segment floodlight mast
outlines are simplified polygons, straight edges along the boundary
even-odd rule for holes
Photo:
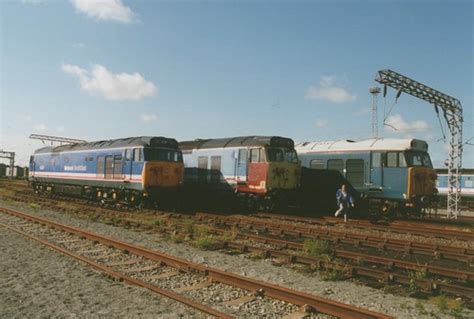
[[[433,104],[437,114],[439,114],[439,108],[443,111],[443,115],[447,123],[448,128],[450,132],[450,147],[448,163],[448,188],[447,203],[448,217],[453,218],[457,218],[459,214],[461,196],[460,177],[462,165],[462,153],[463,149],[462,134],[463,115],[461,102],[457,99],[427,86],[389,69],[378,71],[375,80],[385,86],[391,87],[398,91],[398,95],[403,92]]]

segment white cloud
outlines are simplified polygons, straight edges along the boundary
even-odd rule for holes
[[[352,114],[355,116],[362,116],[370,114],[371,110],[370,108],[366,107],[367,108],[362,108]]]
[[[35,124],[33,127],[36,131],[40,132],[44,132],[48,130],[48,126],[46,124],[42,123],[37,123],[39,124]]]
[[[112,20],[117,21],[123,23],[130,23],[133,19],[135,15],[131,9],[123,4],[121,0],[71,0],[72,5],[73,5],[77,12],[83,13],[90,17],[100,20]]]
[[[121,73],[115,74],[110,72],[103,65],[93,65],[90,71],[82,68],[76,65],[66,64],[62,64],[61,68],[64,72],[78,77],[80,84],[82,90],[94,95],[99,95],[108,100],[116,101],[121,100],[140,100],[146,97],[153,96],[157,91],[157,87],[151,82],[147,81],[138,73],[129,74],[127,73]]]
[[[328,121],[324,119],[318,119],[315,124],[316,127],[318,128],[322,128],[327,127],[328,123]]]
[[[158,119],[157,115],[153,114],[142,114],[141,116],[141,120],[146,123],[148,123],[156,121]]]
[[[318,100],[327,101],[333,103],[345,103],[354,101],[356,99],[356,95],[349,93],[345,88],[340,85],[336,83],[336,76],[322,76],[318,86],[313,85],[308,88],[306,94],[306,99],[311,100]]]
[[[385,130],[394,132],[399,133],[414,133],[427,132],[430,128],[427,122],[419,120],[412,122],[408,122],[403,119],[401,115],[397,114],[388,117],[385,122]]]
[[[71,45],[72,47],[77,49],[81,49],[85,48],[85,44],[83,43],[79,43],[80,42],[76,43],[72,43]]]

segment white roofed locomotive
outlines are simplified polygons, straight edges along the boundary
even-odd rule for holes
[[[436,173],[432,166],[431,160],[428,151],[428,144],[424,141],[416,139],[390,139],[379,138],[359,141],[346,140],[322,142],[306,142],[297,144],[295,148],[302,163],[302,166],[309,169],[338,171],[356,191],[360,193],[368,202],[370,211],[379,213],[381,212],[390,216],[412,214],[419,214],[423,211],[433,207],[437,203]]]

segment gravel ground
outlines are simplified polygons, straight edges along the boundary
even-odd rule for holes
[[[203,317],[192,309],[143,289],[113,281],[94,271],[84,265],[43,246],[28,240],[21,236],[4,228],[0,228],[0,297],[0,318],[7,318],[94,318],[99,317],[168,318],[187,317],[198,318]]]
[[[430,303],[407,297],[403,297],[385,293],[379,290],[346,281],[323,281],[316,275],[309,275],[298,272],[287,267],[277,267],[271,264],[271,260],[253,260],[243,255],[229,255],[214,251],[202,251],[184,244],[177,244],[170,242],[162,242],[157,236],[116,227],[83,220],[79,220],[67,215],[44,210],[35,210],[23,205],[19,208],[26,212],[36,215],[42,216],[77,227],[82,227],[101,234],[157,250],[182,258],[227,271],[280,285],[343,302],[375,311],[385,313],[398,318],[450,318],[450,316],[441,314],[436,306]],[[474,311],[464,310],[465,318],[474,318]],[[0,200],[0,204],[8,207],[15,208],[11,202],[7,203]],[[89,291],[96,290],[93,284]],[[121,306],[123,303],[117,302]],[[173,309],[177,309],[174,305]]]

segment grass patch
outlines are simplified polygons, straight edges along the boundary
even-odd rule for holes
[[[419,300],[417,300],[415,304],[415,307],[418,312],[423,315],[428,315],[428,311],[425,308],[423,303]]]
[[[29,203],[28,206],[30,208],[35,210],[40,209],[41,206],[37,204],[33,203]]]
[[[346,277],[343,271],[335,269],[330,269],[320,273],[322,280],[327,281],[339,281],[345,279]]]
[[[236,240],[239,234],[239,229],[234,224],[231,229],[224,232],[223,236],[222,236],[224,241],[231,241]]]
[[[303,254],[315,257],[319,257],[328,255],[331,251],[331,247],[329,243],[327,241],[321,240],[306,239],[303,243]]]
[[[419,280],[423,280],[429,278],[429,274],[426,267],[424,267],[420,266],[419,268],[413,271],[409,271],[408,273],[409,281],[409,288],[410,292],[414,293],[418,291],[418,287],[416,281]]]
[[[444,295],[440,295],[438,296],[430,299],[430,302],[437,306],[440,312],[444,314],[449,315],[455,318],[462,318],[464,313],[464,305],[462,301],[460,300],[449,298]]]
[[[173,242],[174,243],[182,243],[184,240],[184,236],[180,234],[179,234],[176,232],[172,232],[170,236],[169,235],[169,240]]]
[[[202,250],[214,250],[219,248],[219,242],[221,241],[220,238],[216,237],[212,235],[201,235],[203,236],[196,237],[193,242],[193,245],[198,248]]]
[[[249,258],[253,260],[257,260],[264,259],[264,257],[265,257],[263,252],[256,251],[252,251],[249,256]]]

